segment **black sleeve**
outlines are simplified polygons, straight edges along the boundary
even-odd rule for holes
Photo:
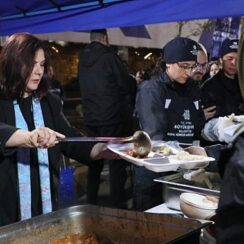
[[[119,56],[112,52],[107,52],[103,57],[104,64],[105,68],[108,72],[108,73],[112,75],[114,83],[116,84],[119,97],[120,97],[120,103],[123,104],[121,107],[122,110],[121,113],[125,114],[125,117],[132,117],[135,104],[135,99],[137,87],[136,81],[129,73],[126,66],[120,58]]]
[[[115,54],[111,52],[108,53],[103,56],[103,60],[105,61],[105,66],[107,70],[109,70],[110,73],[112,73],[116,83],[119,89],[121,95],[127,95],[132,93],[131,88],[131,78],[125,66],[120,58]]]
[[[221,77],[219,72],[218,74],[211,79],[206,81],[201,88],[201,103],[203,106],[203,108],[205,108],[216,105],[216,113],[214,117],[218,117],[223,115],[224,113],[225,115],[225,109],[222,105],[223,97],[222,98],[223,94],[222,89],[223,85],[221,82]]]
[[[242,205],[244,209],[244,189],[243,191],[244,182],[244,135],[240,136],[239,136],[236,142],[233,146],[232,150],[232,154],[227,165],[224,177],[222,184],[221,195],[221,200],[219,205],[220,209],[229,208],[233,204]]]
[[[214,144],[216,145],[206,146],[205,148],[206,152],[209,157],[211,157],[215,158],[215,161],[210,162],[208,166],[204,169],[206,169],[206,171],[215,172],[219,172],[218,163],[220,159],[221,151],[224,150],[223,147],[223,145],[219,144]]]
[[[244,138],[242,134],[237,140],[233,147],[233,152],[229,162],[227,166],[221,188],[221,192],[220,197],[219,204],[217,212],[217,226],[218,234],[217,238],[219,243],[243,243],[244,233],[244,192],[243,188],[244,184]]]
[[[201,88],[201,103],[203,107],[204,108],[205,108],[216,105],[216,101],[215,94],[213,94],[213,89],[211,85],[212,84],[212,80],[209,80],[205,82]]]
[[[215,158],[216,161],[218,161],[220,157],[221,151],[221,150],[225,149],[223,147],[223,145],[219,144],[214,144],[216,145],[206,146],[205,149],[206,151],[208,156],[211,157]]]
[[[164,139],[165,132],[164,130],[165,126],[164,125],[167,120],[165,117],[165,113],[163,111],[162,99],[159,91],[153,87],[148,88],[142,84],[142,85],[138,90],[136,100],[136,113],[139,121],[140,127],[141,129],[145,131],[150,135],[152,139],[156,140],[160,140]],[[143,81],[146,82],[148,81]]]
[[[0,123],[0,155],[3,156],[7,156],[15,152],[15,149],[6,148],[6,143],[8,140],[18,129],[12,126],[2,123]]]
[[[61,100],[56,96],[52,95],[52,97],[49,102],[51,105],[54,122],[54,126],[55,126],[54,130],[63,134],[68,137],[71,137],[82,136],[80,131],[76,128],[72,127],[68,121],[63,113],[62,108]],[[67,157],[71,158],[83,163],[87,164],[91,161],[90,154],[90,153],[92,149],[95,144],[94,142],[64,142],[60,143],[62,153]]]

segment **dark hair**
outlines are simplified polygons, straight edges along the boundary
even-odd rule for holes
[[[30,34],[26,33],[18,33],[9,37],[2,49],[0,56],[0,88],[3,93],[9,98],[14,99],[21,98],[25,91],[28,79],[32,72],[34,65],[34,60],[36,53],[39,49],[43,49],[45,54],[44,73],[41,81],[36,92],[41,97],[47,92],[48,88],[48,78],[49,56],[43,42],[34,36]]]
[[[156,62],[154,66],[153,68],[152,66],[151,76],[150,74],[151,78],[153,76],[161,76],[162,72],[165,72],[166,70],[166,64],[163,57],[163,51],[156,61]]]
[[[210,61],[208,66],[209,68],[210,71],[211,66],[215,64],[215,65],[219,66],[220,64],[218,60],[212,60],[214,61]]]
[[[107,32],[106,29],[95,29],[97,30],[92,30],[90,33],[90,41],[99,41],[105,36],[107,36]]]

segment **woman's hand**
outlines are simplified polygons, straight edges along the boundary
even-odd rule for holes
[[[21,129],[18,130],[13,133],[6,143],[5,147],[29,147],[34,148],[32,147],[38,148],[36,147],[48,148],[53,146],[57,144],[58,143],[58,139],[65,138],[65,136],[46,127],[42,127],[44,128],[39,128],[32,131],[28,131]]]
[[[46,127],[41,127],[43,128],[38,128],[30,132],[29,137],[27,141],[27,145],[31,147],[35,147],[48,148],[53,146],[57,144],[58,143],[58,139],[64,138],[66,137],[62,134],[52,130]]]

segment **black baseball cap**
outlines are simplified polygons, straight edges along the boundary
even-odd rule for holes
[[[221,58],[225,55],[229,53],[236,52],[238,52],[238,46],[239,40],[237,39],[232,39],[232,40],[227,38],[227,39],[224,40],[220,48],[219,55]]]
[[[163,48],[163,58],[166,64],[167,63],[174,63],[186,61],[197,61],[197,52],[199,49],[198,43],[191,39],[183,37],[177,37],[167,43]]]

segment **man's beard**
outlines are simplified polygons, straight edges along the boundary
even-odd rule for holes
[[[201,73],[195,73],[193,77],[194,80],[197,81],[202,81],[203,77],[203,74]]]

